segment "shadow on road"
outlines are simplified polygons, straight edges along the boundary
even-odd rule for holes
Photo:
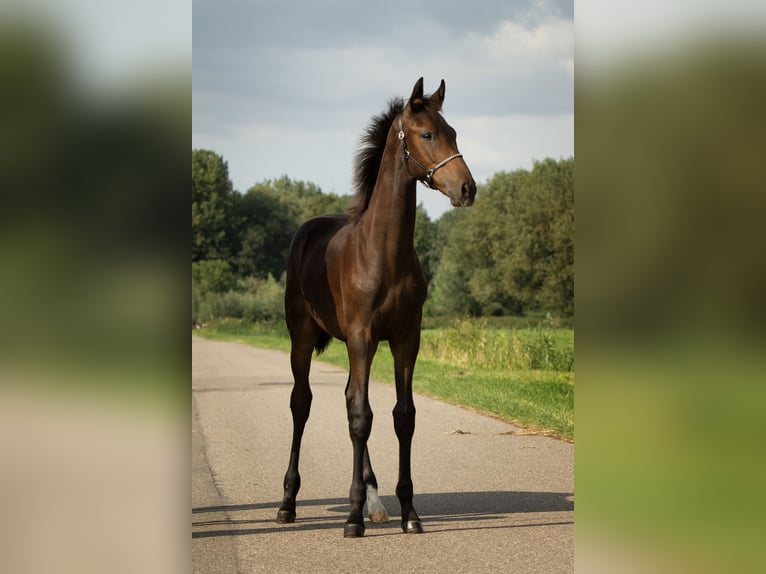
[[[492,492],[427,493],[415,495],[415,504],[427,530],[431,526],[431,532],[437,532],[491,528],[511,528],[571,524],[574,520],[568,516],[557,516],[556,522],[544,522],[539,515],[528,521],[518,520],[519,515],[552,512],[570,512],[574,510],[573,493],[525,492]],[[298,500],[298,520],[292,525],[275,525],[275,518],[280,502],[214,506],[193,508],[192,538],[262,534],[294,530],[319,530],[331,528],[341,528],[349,509],[348,500],[339,498]],[[382,496],[382,501],[389,511],[391,519],[386,525],[370,525],[374,528],[391,528],[391,534],[400,532],[398,522],[399,503],[395,496]],[[274,516],[263,518],[263,511],[268,511]]]

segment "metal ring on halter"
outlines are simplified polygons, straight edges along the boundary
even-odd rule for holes
[[[411,155],[406,145],[405,136],[402,125],[402,121],[403,111],[399,116],[399,129],[398,138],[401,142],[402,154],[402,160],[407,167],[408,173],[412,176],[407,163],[410,159],[425,171],[425,175],[418,179],[430,189],[436,189],[433,185],[433,176],[436,171],[445,165],[450,161],[459,157],[463,157],[461,153],[455,153],[439,163],[430,169],[427,168]]]

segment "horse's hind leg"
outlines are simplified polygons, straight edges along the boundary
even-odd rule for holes
[[[284,478],[284,495],[282,503],[278,511],[276,522],[281,523],[291,523],[295,521],[296,515],[296,497],[301,485],[300,475],[298,470],[301,444],[304,428],[309,416],[312,399],[312,393],[309,386],[309,372],[314,345],[319,335],[319,329],[316,327],[300,333],[291,329],[291,336],[292,344],[290,358],[294,381],[290,402],[293,421],[293,434],[288,468]]]

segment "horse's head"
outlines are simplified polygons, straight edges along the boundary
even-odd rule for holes
[[[410,174],[429,187],[437,189],[447,196],[454,207],[466,207],[473,204],[476,193],[476,185],[470,171],[458,150],[455,130],[445,121],[440,112],[445,94],[445,84],[443,79],[437,91],[429,96],[423,95],[423,77],[416,82],[410,97],[401,114],[398,127],[403,157]]]

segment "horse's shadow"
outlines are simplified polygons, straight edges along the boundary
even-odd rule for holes
[[[574,522],[570,516],[553,522],[541,522],[537,516],[534,523],[514,521],[503,522],[502,518],[510,518],[517,514],[556,512],[570,512],[574,510],[573,493],[494,491],[478,492],[434,493],[417,494],[415,500],[417,509],[425,525],[438,525],[438,531],[523,527],[568,524]],[[298,519],[294,524],[277,526],[274,519],[279,502],[213,506],[193,508],[192,538],[261,534],[293,530],[319,530],[331,528],[341,528],[349,509],[348,499],[339,498],[298,500]],[[399,503],[395,496],[382,496],[381,499],[389,512],[390,520],[386,525],[367,524],[374,528],[389,528],[391,534],[399,533]],[[248,510],[274,510],[274,517],[266,519],[248,519]],[[312,506],[322,509],[321,515],[312,515]],[[339,514],[339,519],[326,515],[327,511]],[[493,521],[491,525],[484,525],[481,521]],[[206,529],[215,526],[222,528],[212,530]]]

